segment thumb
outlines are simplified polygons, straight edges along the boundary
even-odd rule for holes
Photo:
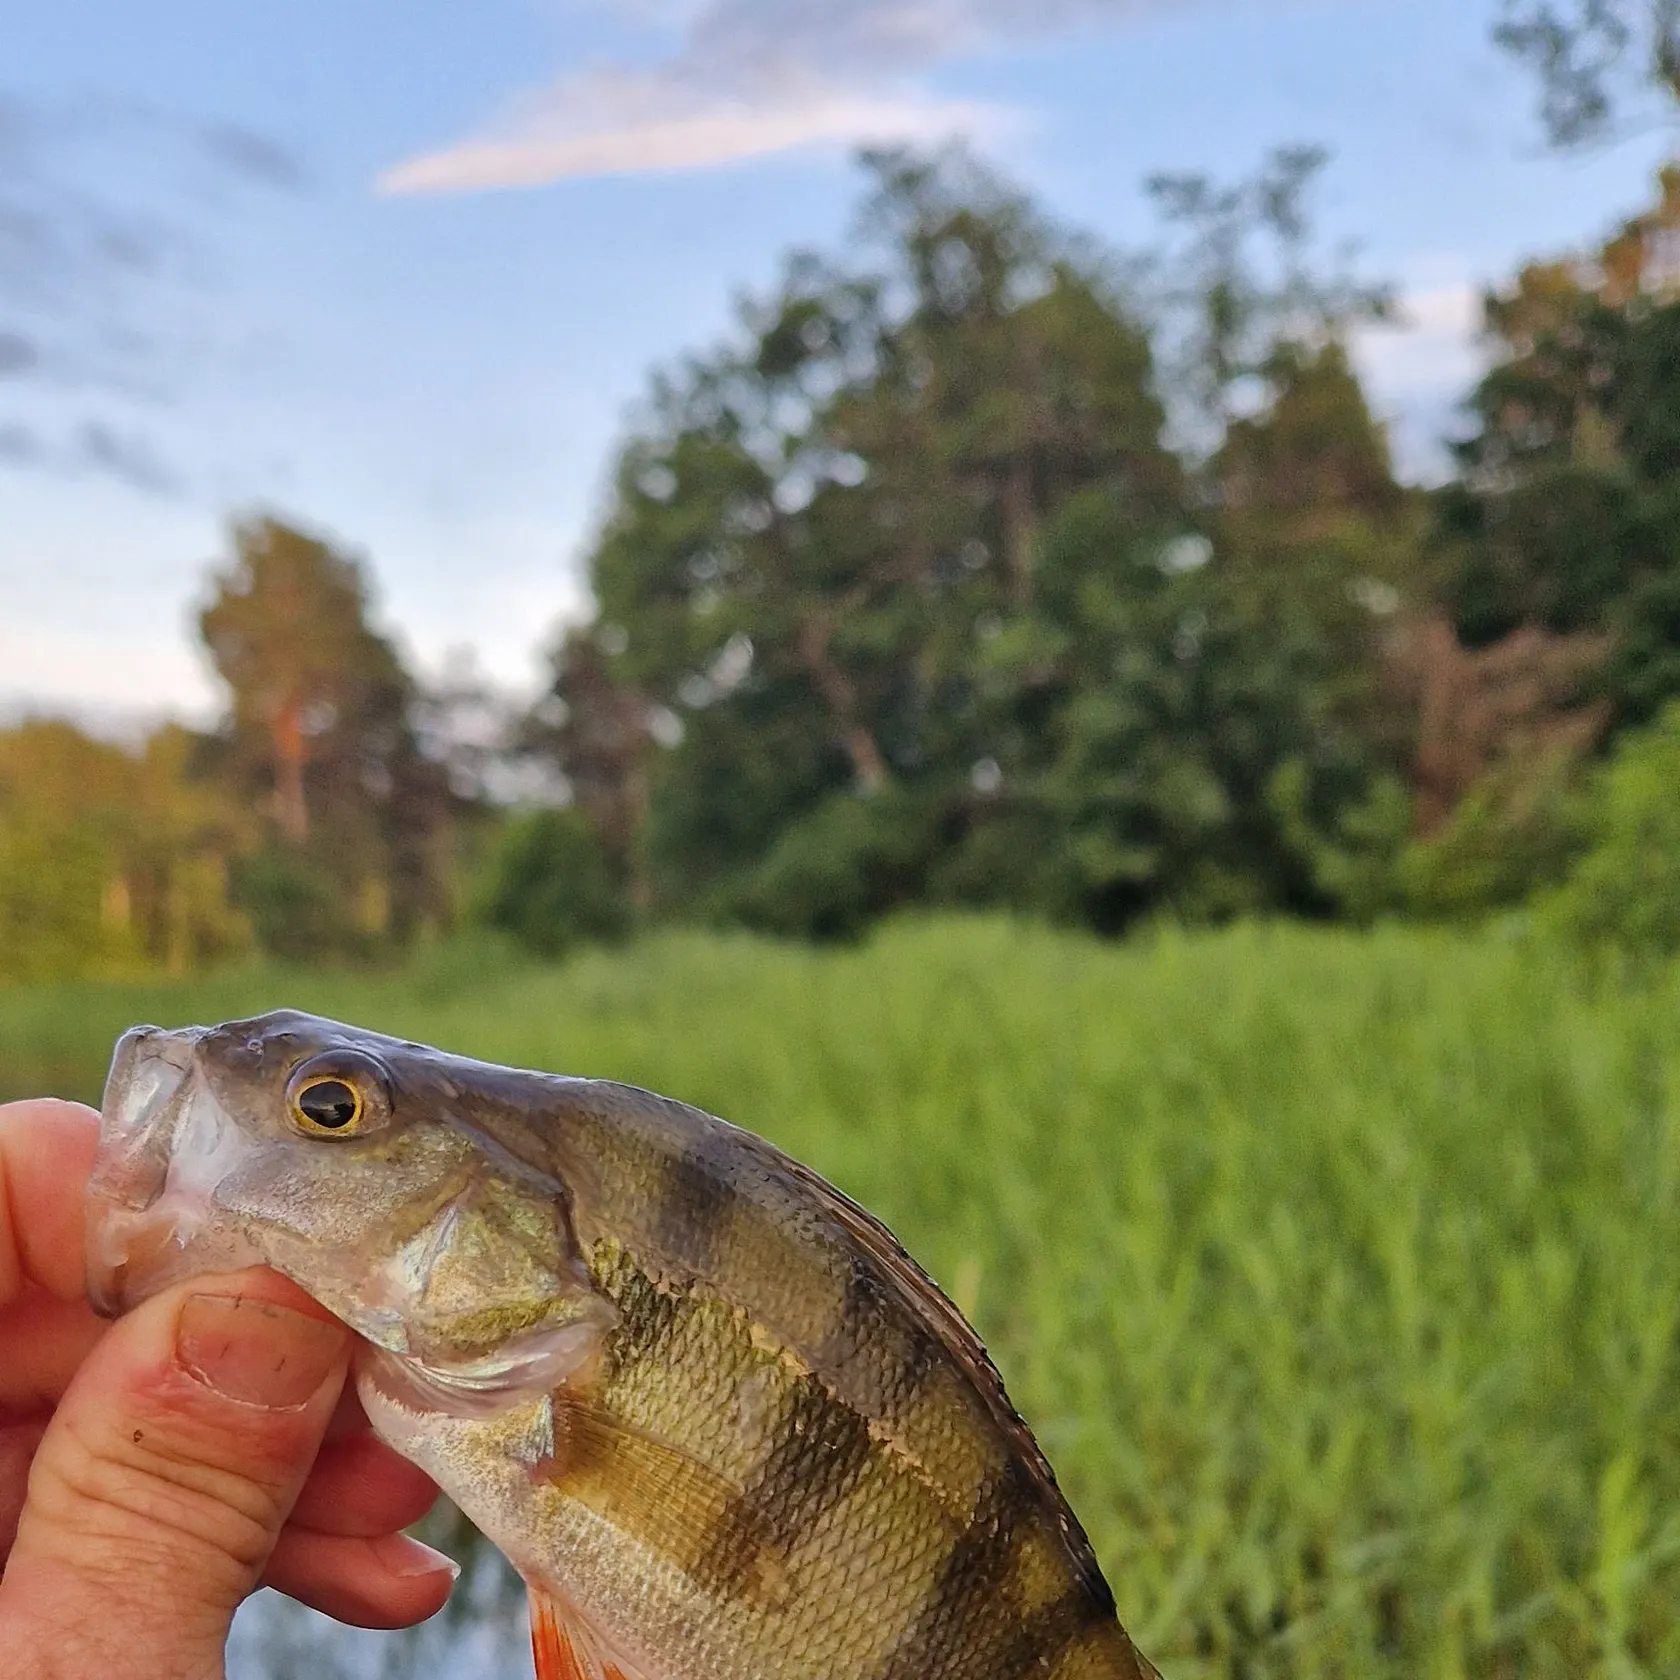
[[[220,1676],[232,1612],[255,1586],[314,1459],[343,1383],[349,1340],[347,1329],[286,1280],[261,1270],[196,1280],[144,1303],[112,1326],[78,1370],[41,1441],[31,1469],[27,1499],[0,1593],[5,1645],[52,1654],[44,1673],[122,1675],[128,1680]]]

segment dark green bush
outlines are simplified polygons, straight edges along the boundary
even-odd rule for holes
[[[511,937],[524,949],[545,959],[557,958],[580,942],[616,940],[628,932],[632,919],[625,884],[603,845],[580,813],[574,810],[541,810],[512,819],[492,858],[477,908],[478,921]]]
[[[723,905],[725,917],[763,931],[821,940],[855,939],[873,919],[917,897],[934,851],[933,816],[925,804],[908,794],[888,789],[869,797],[850,793],[833,796],[783,832],[764,859]]]
[[[236,865],[233,875],[233,899],[248,917],[262,952],[281,961],[301,963],[366,958],[373,952],[377,930],[361,925],[343,885],[315,860],[272,844]]]

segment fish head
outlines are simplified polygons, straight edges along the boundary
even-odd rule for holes
[[[608,1314],[576,1251],[569,1224],[566,1187],[548,1159],[528,1098],[543,1076],[516,1075],[294,1010],[208,1028],[136,1027],[118,1041],[102,1105],[100,1140],[88,1193],[87,1252],[89,1297],[99,1311],[114,1316],[169,1285],[199,1273],[264,1263],[292,1278],[363,1337],[460,1399],[532,1392],[561,1379],[592,1351]]]

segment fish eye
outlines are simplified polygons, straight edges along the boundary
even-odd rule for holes
[[[321,1077],[302,1087],[293,1101],[299,1116],[311,1126],[323,1130],[340,1131],[354,1127],[361,1117],[363,1102],[355,1088],[343,1080]]]
[[[288,1083],[287,1097],[290,1116],[297,1129],[309,1135],[348,1136],[366,1131],[389,1114],[389,1101],[381,1072],[369,1058],[339,1054],[315,1058],[298,1069]]]

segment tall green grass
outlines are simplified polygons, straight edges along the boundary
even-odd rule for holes
[[[1117,948],[1010,922],[900,923],[859,949],[819,953],[739,939],[672,935],[547,971],[474,961],[387,979],[253,974],[183,986],[0,993],[0,1086],[94,1095],[115,1033],[136,1019],[207,1020],[290,1002],[502,1061],[635,1080],[729,1116],[808,1160],[886,1218],[975,1318],[1098,1547],[1129,1627],[1170,1677],[1650,1676],[1680,1673],[1680,976],[1590,982],[1537,946],[1395,931],[1363,936],[1273,926],[1158,938]]]

